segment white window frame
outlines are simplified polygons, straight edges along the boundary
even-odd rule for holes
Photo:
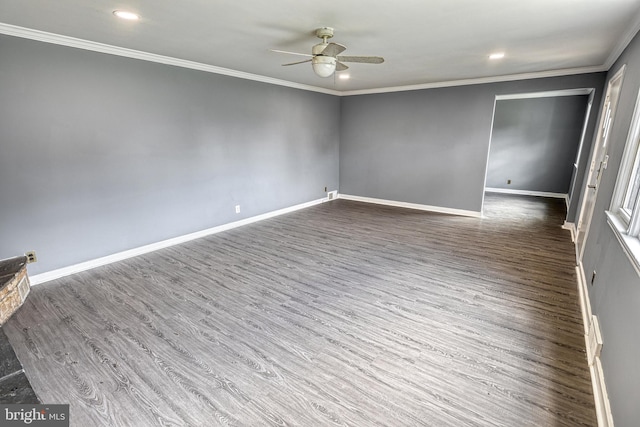
[[[633,212],[629,213],[623,207],[628,195],[632,179],[640,172],[640,89],[639,91],[634,110],[632,122],[628,133],[621,164],[616,181],[610,208],[606,213],[608,223],[640,276],[640,201],[636,202]],[[640,198],[640,194],[636,197]]]

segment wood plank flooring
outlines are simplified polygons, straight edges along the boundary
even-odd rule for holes
[[[338,200],[51,282],[34,288],[26,303],[4,328],[39,398],[46,403],[70,403],[72,426],[458,426],[596,426],[596,420],[579,310],[572,246],[568,232],[560,228],[565,213],[563,200],[487,194],[484,219],[459,217]]]

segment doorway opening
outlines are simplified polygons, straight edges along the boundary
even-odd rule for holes
[[[567,219],[572,204],[579,196],[577,183],[582,182],[587,166],[586,152],[584,148],[589,122],[595,91],[594,87],[518,94],[495,96],[493,117],[484,187],[485,192],[507,193],[532,196],[553,197],[564,199],[567,207]]]

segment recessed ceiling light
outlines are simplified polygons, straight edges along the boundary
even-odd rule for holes
[[[350,78],[350,75],[348,74],[344,74],[342,73],[338,75],[339,77],[339,79],[345,80]]]
[[[504,58],[505,54],[504,52],[497,52],[489,55],[489,59],[495,60],[496,59],[500,59]]]
[[[136,13],[121,10],[117,10],[113,12],[114,15],[120,18],[128,20],[139,20],[139,15],[135,14]]]

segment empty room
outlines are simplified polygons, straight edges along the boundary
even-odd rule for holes
[[[640,7],[640,0],[526,1],[322,2],[188,2],[0,0],[0,425],[63,426],[638,426],[640,411],[640,208]]]

